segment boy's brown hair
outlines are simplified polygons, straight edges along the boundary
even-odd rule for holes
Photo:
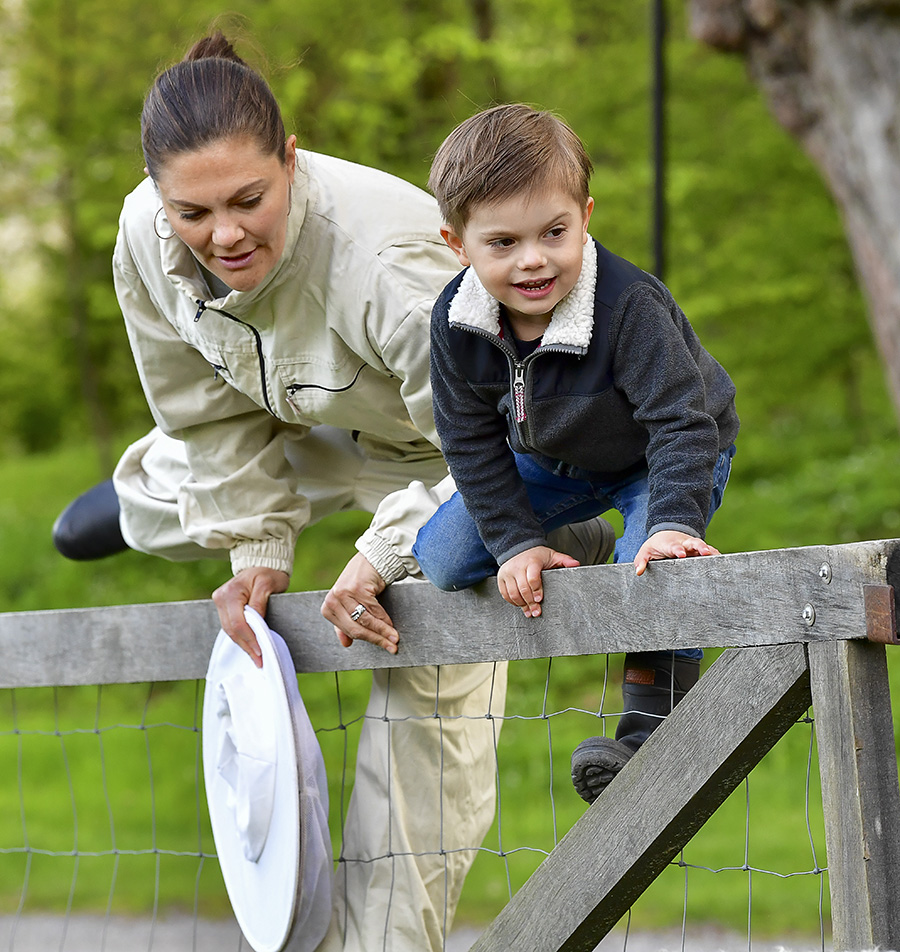
[[[508,104],[494,107],[478,113],[460,124],[442,143],[433,159],[428,186],[437,199],[444,222],[460,235],[475,205],[504,201],[511,197],[544,189],[561,188],[581,204],[587,204],[592,165],[581,140],[565,122],[548,112],[536,110],[524,104]]]

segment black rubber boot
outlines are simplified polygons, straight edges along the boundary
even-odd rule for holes
[[[606,737],[591,737],[581,742],[572,754],[571,767],[573,785],[580,796],[589,803],[593,803],[672,709],[698,681],[700,661],[652,652],[626,654],[623,677],[623,710],[614,739]]]
[[[110,479],[93,487],[70,503],[57,519],[53,527],[52,536],[55,547],[66,558],[79,561],[97,560],[126,550],[128,546],[122,535],[119,523],[119,501]]]

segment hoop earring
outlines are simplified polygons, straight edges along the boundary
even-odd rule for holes
[[[289,185],[288,204],[287,217],[290,217],[292,205],[292,186],[290,183]]]
[[[159,214],[164,212],[164,208],[160,208],[154,217],[153,224],[154,231],[158,238],[162,240],[168,240],[175,236],[174,228],[170,235],[162,235],[159,230],[158,223]],[[166,224],[171,228],[171,224],[166,220]]]

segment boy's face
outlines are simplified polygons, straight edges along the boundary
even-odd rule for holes
[[[573,288],[581,272],[583,248],[588,239],[587,229],[593,207],[591,198],[584,207],[567,193],[560,191],[545,194],[514,197],[500,202],[475,206],[460,236],[446,224],[440,232],[463,266],[471,265],[487,291],[507,308],[511,318],[531,323],[541,320],[548,322],[555,307]]]

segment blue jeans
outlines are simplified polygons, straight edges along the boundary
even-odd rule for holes
[[[621,513],[624,523],[623,533],[615,544],[614,563],[632,562],[646,539],[649,498],[648,470],[644,469],[618,482],[608,483],[550,472],[537,464],[530,455],[515,454],[516,465],[523,480],[534,512],[546,533],[569,523],[581,522],[615,509]],[[475,523],[457,492],[443,504],[418,533],[413,553],[426,577],[442,590],[451,591],[467,588],[497,573],[498,565],[481,540]],[[735,449],[733,445],[720,453],[713,471],[713,485],[707,524],[721,504],[730,473]],[[679,657],[702,658],[701,649],[684,649],[676,652]]]

